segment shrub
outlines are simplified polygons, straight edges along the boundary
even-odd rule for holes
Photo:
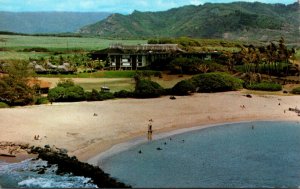
[[[243,85],[243,81],[230,75],[226,73],[216,72],[212,72],[214,73],[210,73],[200,74],[191,78],[191,80],[195,86],[198,90],[198,92],[216,92],[229,91],[241,89]]]
[[[8,108],[10,106],[6,104],[7,103],[1,102],[0,103],[0,108]]]
[[[165,88],[163,91],[162,95],[173,95],[173,91],[172,88]]]
[[[263,83],[257,83],[251,84],[246,86],[247,89],[254,90],[269,91],[281,91],[282,89],[282,85],[275,83],[265,82],[261,82]]]
[[[85,95],[85,99],[88,101],[100,101],[104,100],[111,99],[115,98],[114,94],[110,92],[98,92],[97,90],[93,89],[92,92],[86,92]]]
[[[35,104],[39,105],[42,104],[48,104],[49,102],[48,98],[46,97],[40,97],[36,99]]]
[[[76,85],[74,86],[65,88],[65,94],[63,100],[66,101],[80,101],[85,99],[85,94],[84,89],[80,86]]]
[[[92,90],[91,92],[85,92],[85,99],[88,101],[97,101],[99,98],[99,92],[97,90],[93,89]]]
[[[140,98],[153,98],[161,96],[163,94],[164,90],[159,84],[150,80],[147,80],[143,79],[145,80],[140,80],[136,82],[135,90],[134,93],[135,97]]]
[[[63,100],[65,91],[65,88],[61,87],[56,87],[54,88],[49,90],[48,94],[48,98],[50,102],[61,101]]]
[[[52,89],[50,89],[48,94],[48,98],[50,102],[69,102],[80,101],[85,99],[85,94],[83,88],[79,86],[75,85],[76,86],[66,87],[68,88],[60,87],[56,87]]]
[[[292,91],[293,94],[300,94],[300,87],[296,87],[298,88],[294,88]]]
[[[103,100],[114,99],[115,98],[113,93],[109,92],[99,92],[99,96],[98,100],[102,101]]]
[[[129,91],[123,90],[116,92],[114,94],[115,97],[120,98],[130,98],[134,96],[134,93]]]
[[[183,80],[179,82],[172,88],[172,91],[175,96],[176,95],[188,95],[191,93],[189,92],[193,92],[195,91],[195,87],[193,83],[189,80]]]

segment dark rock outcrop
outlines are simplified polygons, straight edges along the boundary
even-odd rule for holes
[[[91,164],[81,162],[74,156],[70,157],[65,153],[59,150],[52,151],[50,148],[32,147],[31,150],[32,153],[38,153],[38,158],[39,158],[46,161],[51,165],[55,164],[59,167],[58,168],[56,173],[60,175],[61,174],[71,173],[76,176],[82,176],[86,177],[91,178],[93,183],[102,188],[130,188],[131,186],[125,184],[120,182],[115,179],[110,177],[109,174],[106,173],[98,167],[90,165]]]

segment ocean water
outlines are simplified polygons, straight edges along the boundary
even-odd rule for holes
[[[216,187],[253,188],[265,187],[269,188],[298,188],[300,185],[300,124],[296,122],[271,122],[264,121],[260,122],[236,123],[212,127],[185,133],[137,145],[125,151],[106,158],[98,160],[100,167],[105,171],[121,181],[136,187],[158,187],[162,188],[167,187]]]
[[[47,165],[47,161],[37,160],[33,160],[29,159],[18,163],[10,163],[0,162],[0,188],[60,188],[97,188],[97,186],[91,183],[89,178],[74,176],[67,174],[61,176],[54,174],[58,167],[52,166],[47,168],[44,174],[38,174],[37,171],[42,167]]]

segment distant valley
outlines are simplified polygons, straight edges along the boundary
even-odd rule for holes
[[[6,31],[18,33],[35,34],[39,33],[40,34],[46,34],[74,32],[78,31],[82,27],[91,24],[106,18],[110,15],[110,13],[102,12],[88,12],[84,13],[76,12],[5,12],[1,11],[0,14],[0,31]]]

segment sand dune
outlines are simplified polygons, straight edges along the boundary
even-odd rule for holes
[[[70,155],[75,155],[81,160],[85,161],[117,144],[139,136],[146,136],[149,119],[153,119],[153,125],[154,133],[164,132],[184,128],[215,123],[230,122],[250,120],[300,120],[296,113],[287,111],[284,113],[289,107],[295,107],[300,104],[300,97],[296,96],[278,96],[266,95],[262,96],[252,95],[252,98],[247,98],[240,92],[225,92],[227,93],[203,94],[195,94],[191,96],[176,97],[176,100],[171,100],[167,97],[152,99],[123,99],[93,102],[61,103],[56,103],[47,105],[20,107],[8,109],[0,109],[0,137],[1,141],[28,142],[33,145],[39,145],[43,146],[46,144],[68,149]],[[34,135],[39,135],[41,140],[34,140]],[[95,112],[98,116],[93,116]],[[241,107],[243,104],[245,108]]]

